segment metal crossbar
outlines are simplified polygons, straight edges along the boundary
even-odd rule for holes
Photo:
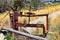
[[[26,33],[15,30],[8,28],[1,28],[1,30],[6,30],[17,34],[28,37],[39,40],[46,40],[48,39],[37,36]]]

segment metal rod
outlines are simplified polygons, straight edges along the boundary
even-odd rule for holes
[[[28,24],[30,24],[30,16],[29,14],[29,19]]]
[[[41,16],[47,16],[49,14],[41,14],[39,15],[32,15],[29,17],[34,17]],[[19,16],[28,17],[30,16],[27,15],[23,15],[17,14]]]
[[[45,38],[41,38],[43,37],[36,36],[26,33],[18,31],[8,28],[1,28],[1,30],[5,30],[10,31],[14,33],[16,33],[20,35],[22,35],[28,37],[35,39],[42,40],[48,40]]]
[[[48,29],[48,14],[46,17],[46,34],[49,30]]]

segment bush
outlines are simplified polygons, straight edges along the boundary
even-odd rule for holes
[[[14,39],[11,33],[7,33],[7,34],[4,39],[5,40],[5,39],[8,40],[14,40]]]

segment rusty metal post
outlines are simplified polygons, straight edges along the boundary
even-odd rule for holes
[[[10,14],[10,19],[12,28],[16,30],[18,30],[17,25],[16,27],[16,23],[18,23],[18,16],[17,14],[16,16],[17,12],[13,12],[15,13]]]
[[[48,33],[48,14],[46,17],[46,33]]]
[[[13,29],[18,30],[18,27],[16,25],[18,22],[18,14],[17,16],[18,12],[16,10],[13,15],[14,25],[15,28]]]

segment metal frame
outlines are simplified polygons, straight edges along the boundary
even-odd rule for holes
[[[19,26],[23,27],[21,26],[25,27],[35,27],[40,26],[40,28],[43,28],[43,35],[41,35],[39,36],[45,37],[46,37],[46,36],[48,32],[48,14],[35,15],[34,13],[29,12],[25,13],[29,15],[24,15],[23,16],[22,11],[19,15],[16,10],[13,14],[10,14],[11,24],[12,28],[16,30],[18,30],[18,26]],[[18,23],[18,16],[23,17],[29,17],[29,21],[30,21],[30,17],[34,17],[41,16],[46,16],[46,28],[45,30],[44,24],[26,24]]]

